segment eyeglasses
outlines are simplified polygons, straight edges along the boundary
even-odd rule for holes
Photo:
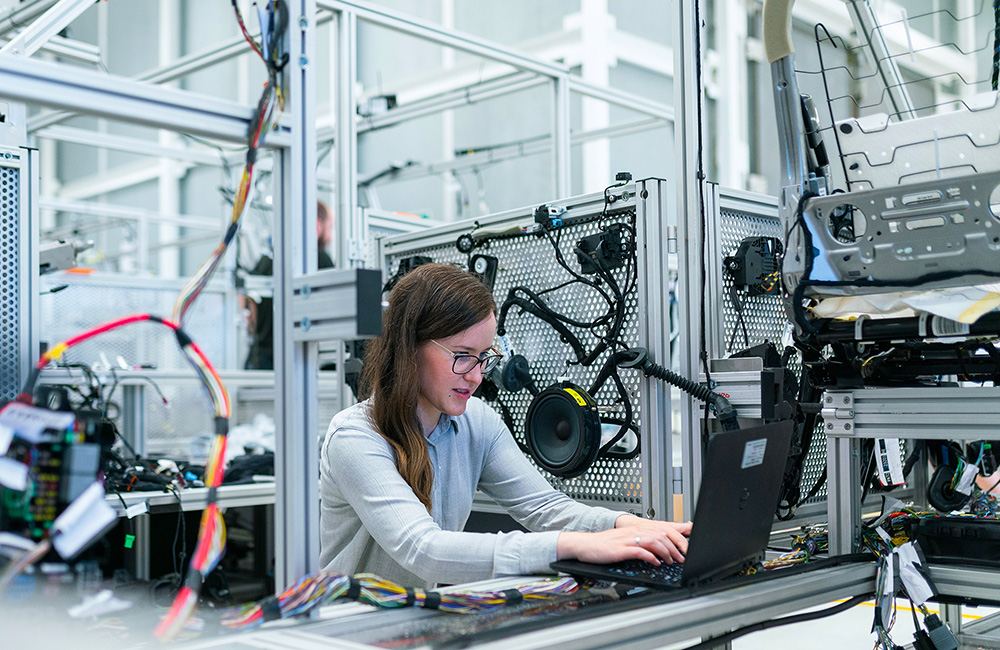
[[[482,374],[488,373],[496,367],[504,356],[499,351],[493,348],[479,356],[469,354],[453,352],[439,343],[435,340],[431,339],[433,343],[453,356],[453,361],[452,370],[454,374],[463,375],[469,373],[478,365],[482,364]]]

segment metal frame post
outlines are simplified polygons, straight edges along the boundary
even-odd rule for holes
[[[21,192],[25,192],[22,196],[21,205],[25,208],[28,222],[21,232],[21,260],[26,260],[29,266],[26,273],[22,264],[22,298],[26,298],[28,327],[26,334],[22,325],[22,362],[34,367],[40,354],[40,309],[39,300],[41,283],[39,266],[40,214],[38,198],[40,189],[38,154],[37,149],[22,148]],[[27,374],[21,376],[26,378]]]
[[[343,261],[343,268],[356,267],[360,261],[355,253],[363,235],[361,217],[357,207],[357,168],[358,164],[356,112],[357,100],[355,90],[357,75],[357,16],[349,11],[340,11],[336,18],[336,33],[338,54],[336,88],[337,123],[336,128],[338,213],[337,218],[348,227],[341,229],[341,233],[346,233],[347,237],[341,237],[339,259]]]
[[[702,86],[698,73],[700,52],[698,48],[698,0],[679,0],[675,6],[673,43],[674,47],[675,139],[677,166],[677,186],[678,241],[683,243],[678,250],[678,267],[687,271],[680,276],[678,284],[681,320],[680,333],[684,352],[679,360],[681,375],[696,378],[699,367],[698,350],[700,338],[699,307],[702,292],[700,272],[690,270],[702,268],[705,253],[701,221],[705,214],[702,194],[700,125],[698,120],[702,98]],[[699,406],[690,396],[682,395],[682,453],[683,517],[692,517],[701,475],[702,448],[699,430]]]
[[[644,243],[644,263],[640,268],[640,294],[646,298],[644,316],[638,319],[639,329],[639,340],[644,341],[651,359],[661,366],[670,368],[670,332],[669,275],[667,271],[669,217],[668,198],[665,180],[648,179],[637,182],[638,199],[637,203],[636,226],[640,231],[639,240]],[[670,520],[675,518],[673,498],[673,452],[671,418],[671,394],[669,385],[653,377],[645,377],[645,400],[641,413],[641,443],[646,450],[643,481],[648,490],[643,490],[643,499],[646,510],[645,515],[651,518]]]
[[[318,428],[318,344],[310,341],[295,342],[291,335],[293,278],[316,271],[317,246],[314,226],[310,227],[316,215],[314,66],[315,0],[299,0],[290,7],[289,46],[290,61],[286,69],[290,100],[295,102],[291,130],[292,146],[278,154],[280,172],[275,223],[274,328],[276,385],[285,387],[275,399],[275,417],[277,428],[275,528],[276,552],[275,580],[278,588],[318,569],[319,539],[318,444],[314,437]]]
[[[859,445],[857,440],[827,436],[827,468],[828,476],[827,501],[829,549],[830,555],[839,555],[853,552],[860,528],[861,516]]]
[[[571,192],[570,145],[570,91],[568,79],[568,74],[553,77],[553,109],[552,132],[553,164],[553,175],[555,195],[561,197],[569,196]]]

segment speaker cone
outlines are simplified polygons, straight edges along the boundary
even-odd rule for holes
[[[597,457],[601,440],[601,425],[595,402],[583,389],[568,382],[549,387],[536,395],[528,408],[525,427],[527,444],[533,458],[539,466],[558,477],[573,478],[586,472]]]

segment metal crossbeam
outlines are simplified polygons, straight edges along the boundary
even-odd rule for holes
[[[244,144],[254,109],[236,103],[172,89],[149,86],[95,72],[7,55],[0,57],[0,95],[11,99],[89,114],[99,115],[128,122],[163,128]],[[290,143],[287,119],[279,123],[279,128],[268,135],[266,147],[285,147]]]
[[[0,54],[9,54],[17,56],[29,57],[94,4],[94,0],[61,0],[52,7],[0,49]]]
[[[551,77],[563,76],[569,73],[568,67],[559,64],[546,62],[472,34],[467,34],[426,21],[411,17],[401,18],[391,9],[373,4],[356,0],[318,0],[316,4],[318,8],[336,12],[348,12],[354,14],[358,20],[377,25],[448,47],[512,66],[520,70],[531,71]]]

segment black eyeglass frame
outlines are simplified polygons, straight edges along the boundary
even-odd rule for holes
[[[482,366],[482,373],[485,375],[495,368],[503,358],[503,354],[493,346],[489,350],[493,354],[485,353],[481,356],[465,353],[461,353],[455,352],[447,348],[434,339],[429,339],[436,345],[453,356],[452,372],[457,375],[463,375],[473,371],[478,366]],[[477,360],[469,368],[463,371],[458,371],[457,366],[465,358],[471,358]]]

